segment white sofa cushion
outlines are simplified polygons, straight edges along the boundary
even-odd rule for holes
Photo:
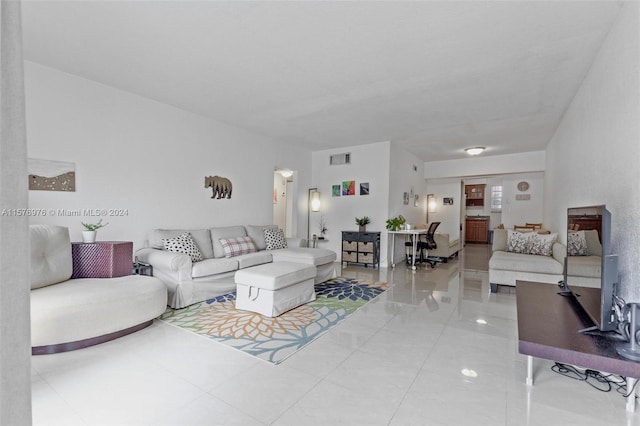
[[[599,256],[571,256],[567,268],[567,274],[571,277],[581,277],[600,278],[601,274],[601,266],[602,258]]]
[[[241,255],[233,258],[238,261],[239,269],[242,269],[254,266],[272,262],[272,257],[271,252],[263,251]]]
[[[288,248],[269,251],[271,252],[274,262],[278,262],[285,261],[315,265],[316,266],[334,262],[337,257],[336,253],[328,249],[314,248],[306,248],[290,247]]]
[[[235,277],[235,283],[270,290],[276,290],[311,279],[315,278],[316,274],[316,268],[310,265],[291,262],[274,262],[246,269],[242,269],[236,272]]]
[[[258,250],[266,250],[266,244],[264,236],[264,229],[266,228],[273,229],[279,227],[276,225],[264,225],[262,226],[248,225],[245,227],[248,236],[253,240],[255,245]]]
[[[563,265],[557,261],[554,257],[524,254],[500,251],[495,251],[492,256],[489,262],[489,268],[495,270],[504,270],[511,271],[528,272],[546,274],[563,274]]]
[[[234,259],[227,258],[222,258],[220,259],[206,259],[200,262],[194,263],[191,272],[192,278],[196,278],[208,276],[222,273],[236,270],[239,268],[239,264],[235,257]]]
[[[30,225],[31,274],[31,289],[35,289],[62,282],[70,279],[73,271],[72,252],[68,228],[66,227],[47,225]]]
[[[217,227],[209,229],[210,237],[209,237],[213,247],[213,257],[217,258],[221,258],[225,257],[224,249],[221,243],[220,244],[220,239],[225,239],[237,237],[242,237],[247,236],[247,234],[244,226],[231,226],[227,227]]]
[[[188,229],[178,230],[156,229],[151,234],[149,242],[150,246],[154,248],[163,250],[164,246],[163,239],[173,238],[186,232],[190,233],[196,245],[202,254],[203,258],[210,259],[214,257],[210,234],[208,229],[202,229],[186,230]]]

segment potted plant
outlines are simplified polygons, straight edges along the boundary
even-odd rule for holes
[[[108,223],[102,223],[102,218],[98,222],[93,224],[89,223],[81,222],[81,223],[84,228],[82,232],[83,236],[83,243],[94,243],[96,238],[97,230],[108,225]]]
[[[368,217],[369,216],[364,216],[361,218],[356,217],[355,220],[356,224],[359,225],[359,232],[366,232],[366,225],[372,222],[370,220]]]
[[[393,218],[387,219],[386,224],[386,229],[393,231],[397,231],[401,229],[406,222],[406,219],[401,215],[398,216]]]

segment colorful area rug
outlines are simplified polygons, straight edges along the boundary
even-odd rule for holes
[[[387,289],[387,283],[362,281],[341,277],[315,285],[316,300],[289,311],[275,318],[267,317],[257,313],[235,309],[235,291],[182,309],[169,309],[159,318],[166,322],[245,352],[267,361],[278,364],[323,334]]]

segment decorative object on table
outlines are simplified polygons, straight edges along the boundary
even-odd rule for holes
[[[368,195],[370,194],[369,189],[369,184],[368,182],[366,183],[361,183],[360,186],[360,195]]]
[[[323,214],[322,213],[320,217],[319,224],[320,234],[319,239],[323,239],[325,238],[325,234],[328,230],[326,226],[326,220]]]
[[[355,195],[355,181],[343,181],[342,184],[342,195],[344,196],[348,196]]]
[[[28,170],[29,190],[63,191],[66,192],[75,192],[75,164],[72,162],[68,162],[29,158],[28,161]]]
[[[409,203],[409,194],[408,192],[404,192],[403,195],[403,203],[406,205],[410,204]]]
[[[101,218],[97,223],[93,224],[82,222],[81,223],[84,228],[82,232],[83,243],[94,243],[97,235],[97,230],[108,225],[108,223],[103,223]]]
[[[151,264],[143,262],[136,260],[133,264],[132,273],[136,275],[153,276],[153,267]]]
[[[205,182],[204,187],[206,188],[211,187],[213,192],[212,197],[217,199],[225,198],[230,199],[232,194],[232,185],[231,181],[227,178],[219,176],[205,176]]]
[[[341,185],[337,184],[338,185],[332,185],[332,196],[335,197],[340,197],[341,195]]]
[[[366,225],[370,223],[371,223],[370,219],[368,216],[364,216],[361,218],[356,217],[355,220],[356,224],[359,225],[359,232],[366,232]]]
[[[133,243],[128,241],[99,241],[101,242],[86,243],[72,242],[72,254],[73,272],[71,278],[111,278],[132,275]]]
[[[404,224],[406,223],[406,219],[401,215],[398,216],[393,218],[387,219],[386,224],[386,229],[393,231],[397,231],[402,229]]]
[[[167,323],[197,334],[219,343],[225,344],[266,361],[278,364],[331,329],[360,308],[375,299],[388,288],[388,283],[357,280],[349,278],[338,277],[315,286],[316,300],[297,307],[276,317],[268,317],[254,312],[235,309],[236,291],[181,309],[169,309],[159,318]]]

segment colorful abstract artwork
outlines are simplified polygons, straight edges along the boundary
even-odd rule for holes
[[[217,342],[225,344],[272,363],[278,364],[323,334],[382,293],[388,288],[387,283],[356,280],[350,278],[338,277],[315,286],[316,300],[293,309],[277,317],[269,317],[253,312],[235,309],[235,291],[183,309],[168,309],[159,319]]]
[[[342,195],[344,196],[348,196],[355,195],[355,181],[343,181],[342,184]]]

